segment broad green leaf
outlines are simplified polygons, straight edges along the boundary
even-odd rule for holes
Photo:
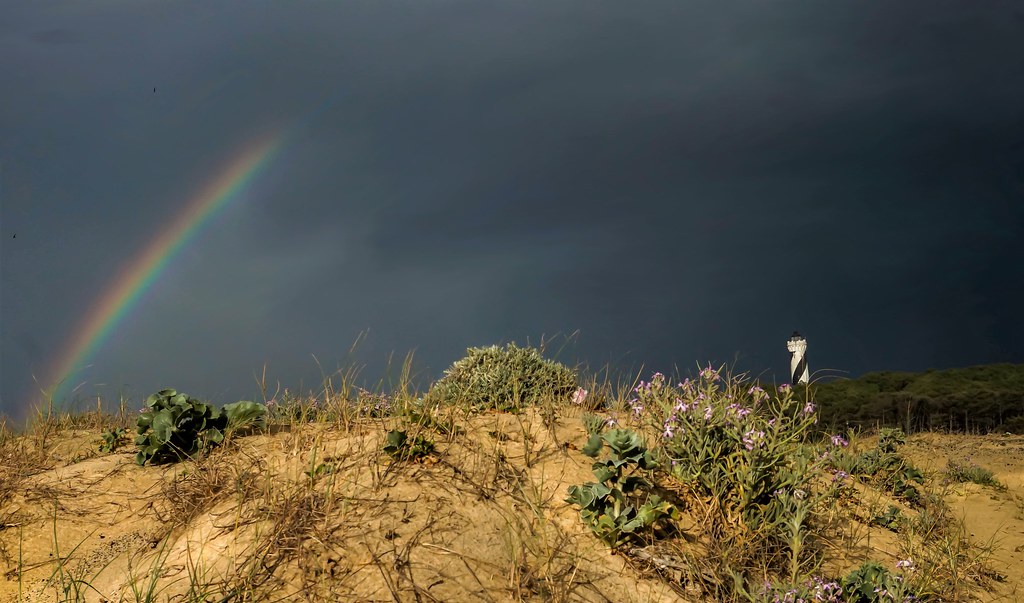
[[[250,401],[240,401],[234,403],[225,405],[222,410],[226,418],[228,426],[236,429],[246,426],[250,426],[262,429],[266,427],[266,407],[262,404]]]
[[[588,456],[593,458],[597,456],[603,447],[603,440],[600,434],[591,434],[585,446],[582,450],[583,453]]]
[[[152,423],[152,429],[158,441],[167,442],[175,428],[175,424],[171,415],[168,411],[161,411],[154,416]]]

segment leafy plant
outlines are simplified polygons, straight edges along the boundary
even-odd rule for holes
[[[467,349],[467,355],[453,364],[428,392],[428,398],[435,400],[457,401],[467,404],[471,410],[494,409],[510,411],[535,404],[547,396],[559,398],[567,397],[577,390],[576,374],[570,369],[559,363],[543,358],[537,348],[520,348],[511,342],[503,349],[498,346]]]
[[[398,460],[418,460],[424,458],[430,454],[435,450],[434,442],[418,434],[414,438],[410,439],[406,431],[398,430],[391,430],[386,435],[386,439],[383,451]]]
[[[662,373],[656,373],[649,383],[642,382],[634,390],[633,411],[660,433],[659,452],[669,473],[683,482],[693,495],[709,507],[709,527],[722,537],[743,533],[775,534],[780,541],[786,539],[784,527],[797,507],[805,507],[814,477],[823,461],[804,441],[817,420],[813,403],[796,399],[788,385],[773,396],[759,386],[742,385],[737,379],[724,380],[716,369],[707,366],[696,381],[687,380],[675,387],[668,385]]]
[[[124,427],[106,431],[101,434],[101,442],[99,446],[99,451],[106,453],[113,453],[119,448],[128,444],[130,440]]]
[[[588,433],[589,437],[587,442],[582,450],[583,453],[591,457],[596,457],[603,446],[603,440],[601,436],[602,431],[605,425],[605,420],[595,414],[583,414],[582,421]]]
[[[848,603],[876,603],[893,601],[903,603],[919,599],[912,585],[902,573],[893,573],[878,562],[869,561],[849,573],[842,581],[843,591]],[[909,559],[898,563],[898,568],[913,571],[913,564]]]
[[[224,441],[225,428],[264,427],[266,408],[261,404],[245,401],[230,404],[220,409],[172,389],[165,389],[148,397],[145,403],[146,408],[137,420],[137,435],[134,443],[140,448],[135,459],[141,466],[148,462],[155,464],[179,461]]]
[[[138,419],[136,445],[140,448],[135,460],[139,464],[173,462],[189,457],[205,448],[221,443],[224,437],[223,431],[227,424],[227,419],[219,409],[172,389],[166,389],[147,397],[146,409]]]
[[[906,444],[906,437],[903,431],[898,428],[884,428],[879,431],[879,437],[878,448],[884,454],[895,454],[900,447]]]
[[[625,429],[612,429],[600,436],[602,446],[591,452],[590,456],[597,456],[604,444],[608,445],[610,452],[609,457],[592,465],[593,473],[599,482],[589,482],[581,486],[569,486],[566,502],[579,506],[581,518],[595,534],[610,546],[617,547],[636,537],[639,531],[653,526],[658,520],[676,513],[675,507],[655,494],[643,495],[643,490],[650,489],[651,483],[643,477],[634,473],[626,475],[625,470],[630,467],[647,471],[653,470],[657,464],[636,433]]]
[[[335,469],[335,464],[328,462],[316,464],[315,468],[308,470],[304,472],[314,483],[320,476],[334,473]]]
[[[245,429],[266,429],[267,425],[266,419],[267,411],[266,407],[262,404],[250,401],[241,401],[225,405],[222,409],[227,421],[227,427],[234,430]]]
[[[906,441],[903,431],[899,429],[886,428],[879,431],[879,440],[877,446],[861,454],[851,464],[851,472],[864,480],[872,480],[884,489],[900,499],[916,504],[920,501],[921,495],[917,487],[924,484],[925,478],[922,472],[911,464],[899,454],[898,450]]]
[[[900,509],[893,505],[889,505],[885,512],[877,514],[871,519],[871,523],[883,527],[892,531],[897,531],[903,518]]]

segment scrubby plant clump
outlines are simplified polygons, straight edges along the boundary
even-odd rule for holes
[[[700,519],[713,575],[720,576],[704,585],[726,599],[751,591],[770,575],[795,585],[816,565],[820,549],[816,524],[819,511],[835,498],[837,486],[826,473],[829,455],[847,444],[842,437],[829,438],[823,450],[812,443],[818,419],[815,405],[810,399],[798,397],[788,384],[769,391],[756,384],[721,375],[722,369],[703,368],[696,379],[673,384],[661,373],[655,373],[649,382],[640,382],[627,402],[628,418],[623,419],[643,427],[650,435],[649,445],[661,471],[677,485],[692,514]]]
[[[997,480],[991,471],[971,462],[969,457],[963,462],[959,462],[949,458],[944,474],[946,481],[953,483],[974,483],[979,485],[988,486],[1004,491],[1007,487]]]
[[[467,349],[467,355],[452,365],[431,389],[427,396],[434,401],[448,401],[466,405],[472,410],[496,409],[504,411],[515,410],[538,403],[546,397],[567,398],[577,391],[577,378],[573,370],[559,363],[543,358],[537,349],[529,347],[521,348],[512,343],[503,348],[496,346]]]
[[[735,536],[736,532],[765,534],[781,528],[808,509],[815,475],[820,474],[822,460],[806,444],[807,436],[817,420],[813,402],[797,399],[786,386],[774,396],[758,386],[745,386],[736,380],[724,380],[717,370],[709,367],[702,370],[698,381],[687,380],[673,387],[659,372],[636,388],[631,403],[636,417],[644,419],[661,434],[659,448],[669,473],[683,482],[695,498],[714,510],[709,516],[711,528],[724,537]]]
[[[920,503],[920,493],[917,487],[923,484],[925,480],[923,473],[903,457],[898,449],[906,443],[906,437],[902,430],[893,428],[882,428],[879,433],[879,440],[877,446],[849,460],[850,473],[867,482],[875,482],[886,491],[891,493],[898,498],[912,504]]]

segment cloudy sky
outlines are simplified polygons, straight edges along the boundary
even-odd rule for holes
[[[0,266],[0,412],[21,416],[104,294],[200,193],[267,132],[279,132],[279,149],[194,236],[125,310],[71,380],[79,396],[127,394],[133,401],[167,385],[221,403],[254,396],[257,371],[287,388],[316,387],[321,375],[349,362],[349,349],[360,333],[368,333],[355,354],[369,382],[380,375],[388,355],[414,351],[419,375],[429,382],[470,347],[579,332],[559,358],[620,369],[687,369],[708,361],[788,380],[785,341],[795,328],[808,337],[811,368],[842,371],[911,370],[1024,360],[1024,10],[1013,0],[865,2],[640,0],[346,0],[297,3],[111,0],[102,2],[0,0]]]

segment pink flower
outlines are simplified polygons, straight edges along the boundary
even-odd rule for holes
[[[578,405],[583,403],[588,395],[588,391],[580,386],[572,396],[572,402]]]

